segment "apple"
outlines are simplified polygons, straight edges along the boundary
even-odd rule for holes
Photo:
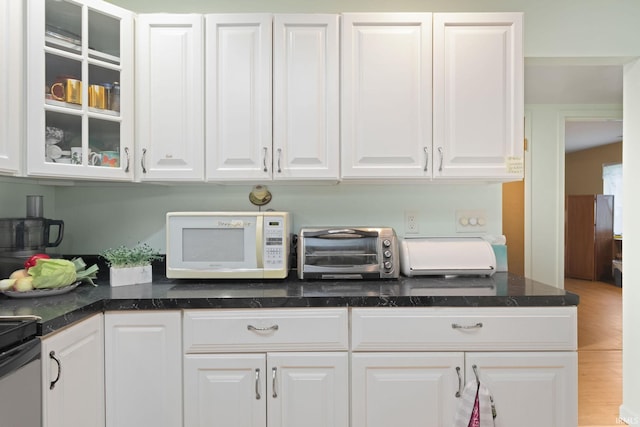
[[[9,278],[12,279],[18,279],[28,277],[29,275],[26,269],[21,269],[17,270],[12,273],[11,274]]]
[[[14,285],[17,280],[18,279],[13,279],[7,278],[9,279],[4,279],[0,280],[0,291],[5,291],[11,289]]]
[[[28,277],[24,277],[17,279],[13,287],[14,291],[21,292],[29,291],[34,289],[33,282],[33,277],[31,276],[26,276]]]

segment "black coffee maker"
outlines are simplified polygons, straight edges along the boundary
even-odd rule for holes
[[[43,218],[43,196],[27,196],[27,218],[8,218],[0,219],[0,279],[8,277],[14,271],[23,267],[24,262],[33,255],[39,253],[46,253],[47,248],[56,247],[61,243],[64,231],[64,221]],[[54,237],[53,232],[57,232]]]

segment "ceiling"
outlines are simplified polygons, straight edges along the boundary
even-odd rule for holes
[[[616,64],[569,64],[551,61],[525,60],[525,104],[607,104],[622,105],[623,80],[622,65]],[[588,119],[590,120],[568,121],[565,126],[565,152],[576,151],[606,144],[622,141],[622,121],[607,119]]]

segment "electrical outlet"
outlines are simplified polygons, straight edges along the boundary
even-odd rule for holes
[[[416,234],[419,232],[418,221],[418,213],[414,211],[405,211],[405,234]]]

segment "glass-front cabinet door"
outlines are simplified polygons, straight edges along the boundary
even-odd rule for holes
[[[27,175],[94,179],[133,180],[133,13],[99,0],[31,0],[27,3],[28,29],[28,82],[27,86],[28,116],[26,163]]]

